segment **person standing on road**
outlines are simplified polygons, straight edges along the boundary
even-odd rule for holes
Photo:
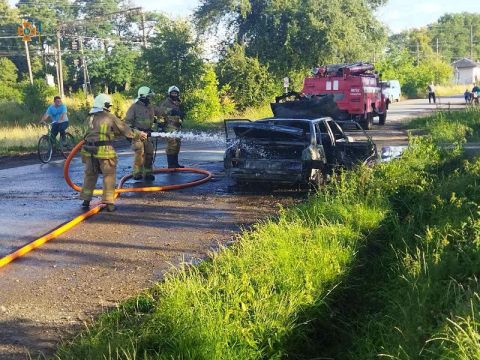
[[[168,90],[166,99],[160,103],[159,107],[160,111],[160,116],[164,119],[165,125],[165,130],[168,132],[176,132],[181,129],[184,116],[184,114],[181,108],[180,91],[178,87],[173,85]],[[177,137],[167,138],[167,144],[166,151],[168,168],[183,168],[185,167],[179,164],[178,160],[181,144],[181,139]]]
[[[432,81],[428,86],[427,88],[429,101],[429,104],[431,104],[431,100],[433,99],[433,103],[435,104],[436,102],[435,87]]]
[[[68,119],[67,113],[67,109],[66,105],[62,103],[62,100],[60,96],[54,96],[54,102],[47,109],[45,114],[41,118],[40,122],[45,123],[48,118],[51,117],[51,138],[53,142],[59,133],[61,141],[65,141],[65,134],[69,124]]]
[[[85,166],[84,180],[82,190],[80,194],[80,199],[84,200],[82,204],[82,208],[89,208],[98,177],[100,173],[103,175],[103,194],[102,201],[106,206],[106,210],[110,212],[115,211],[114,201],[115,195],[117,155],[112,145],[113,140],[115,136],[120,135],[139,141],[145,141],[148,135],[144,132],[132,129],[125,123],[109,112],[112,102],[110,96],[103,94],[99,94],[94,100],[93,107],[89,113],[87,134],[84,136],[85,143],[82,148],[82,161]]]
[[[126,114],[125,120],[132,128],[149,133],[152,129],[155,122],[155,116],[160,115],[160,110],[155,106],[151,104],[151,97],[155,95],[152,90],[146,86],[141,86],[138,91],[138,96],[135,102],[131,105]],[[140,180],[143,178],[148,181],[153,181],[155,178],[153,174],[153,161],[155,146],[153,139],[150,138],[146,141],[136,140],[132,141],[132,149],[135,153],[133,167],[133,180]]]

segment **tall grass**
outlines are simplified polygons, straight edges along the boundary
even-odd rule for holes
[[[459,95],[463,95],[467,88],[470,92],[473,87],[473,84],[464,85],[462,84],[451,84],[449,85],[439,85],[435,86],[435,89],[437,96],[446,96]]]
[[[12,155],[20,153],[28,153],[36,150],[39,138],[43,135],[46,135],[48,131],[47,127],[43,125],[29,125],[23,126],[16,125],[12,126],[0,127],[0,155]],[[66,130],[71,133],[76,139],[80,139],[84,131],[83,126],[73,125]]]

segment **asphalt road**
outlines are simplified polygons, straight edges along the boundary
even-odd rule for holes
[[[28,359],[28,353],[35,355],[39,353],[51,354],[62,338],[68,338],[99,312],[109,308],[162,278],[164,273],[179,263],[197,261],[232,240],[241,228],[274,215],[279,207],[302,201],[306,194],[295,191],[261,191],[247,193],[236,191],[223,173],[223,144],[220,136],[209,136],[205,142],[184,142],[180,158],[185,165],[209,170],[215,175],[213,180],[199,187],[166,193],[124,194],[118,201],[118,211],[114,213],[101,213],[78,226],[66,234],[0,270],[0,359]],[[82,212],[78,195],[66,185],[62,175],[63,161],[58,160],[45,165],[15,162],[2,166],[0,172],[0,257],[54,228]],[[424,100],[410,100],[391,105],[386,126],[376,126],[369,132],[380,147],[407,144],[407,133],[401,126],[413,117],[433,111],[437,108]],[[119,155],[118,178],[131,172],[132,153],[125,147]],[[199,175],[161,175],[156,178],[154,185],[183,182]],[[72,164],[71,173],[73,181],[81,183],[83,167],[77,158]],[[461,97],[442,100],[442,106],[462,107]],[[157,168],[165,166],[164,145],[160,144],[156,164]]]

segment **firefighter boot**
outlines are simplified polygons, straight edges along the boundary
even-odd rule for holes
[[[178,152],[177,154],[172,155],[174,159],[175,167],[176,168],[184,168],[184,166],[180,165],[178,162],[178,154],[179,156]]]
[[[82,204],[82,208],[85,209],[89,209],[90,207],[90,201],[86,200],[84,200]]]
[[[145,180],[148,181],[153,181],[155,180],[155,176],[150,172],[150,173],[145,174]]]
[[[168,168],[176,168],[176,164],[177,166],[175,159],[175,155],[167,154],[167,158]]]
[[[109,212],[114,212],[116,209],[115,205],[113,204],[106,204],[106,211]]]

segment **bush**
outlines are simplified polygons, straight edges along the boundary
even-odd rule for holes
[[[45,111],[50,101],[52,101],[54,96],[57,94],[56,89],[49,86],[42,80],[35,80],[33,84],[26,83],[23,87],[23,102],[27,109],[33,113],[37,113],[40,111]]]
[[[10,86],[4,83],[0,82],[0,101],[11,101],[20,103],[22,99],[22,95],[20,91],[15,87]]]
[[[132,103],[132,100],[129,99],[124,95],[120,93],[114,93],[112,94],[111,95],[113,104],[112,105],[112,113],[120,119],[124,118],[128,109]]]

